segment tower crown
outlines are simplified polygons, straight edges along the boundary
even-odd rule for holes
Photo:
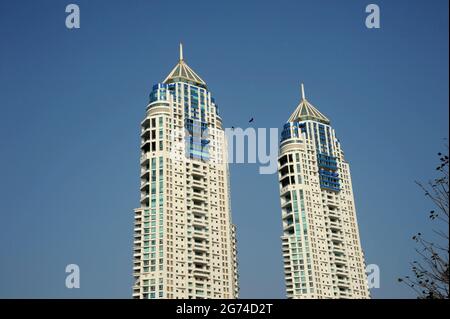
[[[304,86],[302,82],[301,87],[301,100],[299,104],[295,110],[289,118],[288,122],[297,122],[307,120],[312,120],[320,122],[326,124],[330,124],[330,120],[324,115],[306,99],[305,94]]]
[[[180,82],[178,81],[190,83],[207,89],[206,83],[202,80],[200,76],[188,66],[184,60],[183,53],[183,47],[180,42],[180,52],[179,61],[162,83],[166,83]]]

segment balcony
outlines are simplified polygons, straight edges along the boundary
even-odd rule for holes
[[[197,264],[200,264],[205,265],[209,263],[209,258],[206,256],[194,256],[193,262]]]
[[[150,127],[150,119],[151,118],[147,117],[145,119],[141,121],[141,127],[144,127],[142,128],[146,129]]]
[[[291,256],[289,251],[283,251],[283,258],[285,267],[287,265],[291,266],[290,265],[290,256]]]
[[[290,213],[291,218],[290,219],[287,215],[286,218],[283,218],[283,225],[284,229],[289,228],[294,226],[295,224],[294,220],[293,215],[294,214]]]
[[[329,227],[331,229],[337,230],[341,230],[342,226],[340,223],[332,222],[330,222]]]
[[[207,252],[209,251],[209,247],[205,244],[201,244],[195,243],[193,246],[193,250],[196,251],[203,252]]]
[[[141,138],[145,139],[149,139],[150,135],[150,127],[146,127],[146,128],[141,129]]]
[[[343,242],[343,236],[338,234],[333,233],[331,236],[331,240],[334,242],[341,243]]]
[[[206,188],[206,183],[202,181],[193,179],[192,182],[192,186],[195,190],[196,188],[198,189],[202,189],[202,190]]]
[[[207,224],[207,220],[204,218],[194,218],[192,222],[192,223],[194,226],[205,227]]]
[[[326,203],[329,207],[335,208],[339,206],[338,204],[339,203],[332,199],[328,199],[327,198]]]
[[[141,155],[140,160],[141,165],[147,164],[151,157],[149,153],[145,153],[144,155]]]
[[[194,231],[192,237],[194,238],[203,239],[207,239],[208,237],[208,233],[204,231]]]
[[[340,288],[349,288],[350,286],[349,282],[346,280],[339,279],[341,280],[337,280],[337,286]]]
[[[149,182],[148,180],[146,181],[141,182],[141,188],[140,186],[141,191],[144,191],[149,189]]]
[[[197,192],[192,192],[191,195],[192,193],[192,198],[197,201],[205,202],[207,199],[207,198],[206,194]]]
[[[198,216],[205,217],[207,213],[203,207],[192,205],[191,209],[194,214]],[[188,208],[189,210],[189,207]]]
[[[332,250],[334,253],[341,254],[345,254],[345,250],[344,250],[343,246],[334,244],[332,248]]]
[[[335,210],[329,210],[328,213],[329,216],[337,219],[341,218],[341,216],[339,212]]]
[[[283,187],[280,190],[280,195],[282,196],[288,192],[292,189],[292,186],[291,185],[287,185]]]
[[[146,149],[150,147],[150,140],[148,139],[144,141],[141,143],[141,149],[145,149],[144,148]]]
[[[193,206],[192,206],[191,210],[195,215],[203,217],[208,213],[205,208],[201,208]]]
[[[281,208],[291,207],[292,210],[292,204],[291,200],[288,200],[281,204]]]
[[[340,276],[348,276],[347,271],[345,268],[336,268],[338,267],[334,268],[333,272],[337,275]]]
[[[195,268],[193,271],[194,277],[207,278],[209,278],[210,274],[210,271],[208,269],[204,268]]]
[[[201,299],[205,297],[206,295],[206,293],[202,290],[196,290],[195,293],[196,296]]]
[[[150,195],[149,194],[145,194],[141,193],[141,197],[140,201],[141,203],[146,202],[150,201],[149,200]]]
[[[194,204],[192,206],[192,211],[196,213],[202,214],[206,214],[206,212],[204,212],[205,208],[204,208],[203,204],[198,203],[194,202]]]
[[[284,229],[283,230],[283,236],[293,236],[295,234],[295,230],[294,227],[288,227]]]
[[[292,221],[293,217],[293,211],[287,211],[289,212],[285,212],[282,214],[282,218],[283,220],[285,219],[289,219],[289,217]]]
[[[196,167],[192,168],[192,176],[203,177],[207,174],[202,170],[199,168],[194,168]]]
[[[348,295],[346,292],[340,292],[339,294],[339,298],[342,299],[352,299],[349,293]]]
[[[289,265],[289,267],[285,266],[284,269],[285,278],[288,278],[292,276],[292,269],[291,269]],[[293,280],[291,279],[285,279],[288,280]]]
[[[335,264],[338,265],[345,265],[347,264],[346,259],[342,257],[334,256],[333,259]]]
[[[149,177],[149,173],[150,173],[148,168],[141,168],[141,178],[143,179],[147,179],[148,181]]]

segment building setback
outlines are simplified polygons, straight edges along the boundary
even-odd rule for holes
[[[287,298],[369,298],[363,253],[361,247],[358,228],[349,166],[344,157],[344,153],[328,118],[316,109],[305,97],[304,88],[302,83],[302,95],[300,103],[284,126],[281,137],[278,168],[283,231],[282,242],[286,291]]]
[[[207,298],[238,298],[236,246],[236,230],[231,220],[229,173],[227,161],[227,149],[222,120],[218,113],[218,108],[205,82],[185,62],[180,44],[180,57],[177,64],[163,82],[153,86],[145,116],[141,124],[141,146],[140,207],[134,210],[135,221],[134,230],[134,259],[133,272],[134,276],[133,297],[146,299]]]

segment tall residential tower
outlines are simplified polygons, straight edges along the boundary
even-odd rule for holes
[[[205,82],[185,63],[181,44],[179,61],[163,82],[153,86],[145,116],[141,124],[141,166],[140,207],[135,209],[134,244],[134,276],[133,297],[154,299],[167,298],[237,298],[238,294],[235,226],[231,223],[230,191],[226,141],[221,118],[218,113],[218,108]]]
[[[328,118],[316,109],[305,97],[303,83],[301,101],[283,128],[279,153],[279,181],[283,228],[282,245],[286,291],[288,298],[369,298],[363,253],[361,248],[349,167],[344,157],[344,153]]]

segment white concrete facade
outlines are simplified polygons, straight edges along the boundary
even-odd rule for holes
[[[217,111],[217,107],[204,81],[185,63],[180,45],[180,60],[166,79],[161,83],[154,86],[144,119],[141,124],[141,194],[140,207],[135,209],[134,244],[134,276],[133,297],[147,299],[199,299],[208,298],[221,299],[238,297],[236,242],[236,231],[231,219],[229,173],[227,161],[227,150],[222,121]]]
[[[349,165],[346,161],[339,141],[328,119],[306,100],[302,84],[302,97],[300,103],[285,125],[283,130],[279,153],[279,175],[283,230],[282,243],[286,292],[288,298],[348,298],[369,298],[369,294],[363,254],[361,247],[357,222]]]

